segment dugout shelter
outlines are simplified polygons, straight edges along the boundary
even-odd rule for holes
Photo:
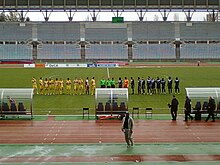
[[[128,89],[126,88],[96,88],[95,93],[95,103],[96,117],[97,119],[108,118],[121,118],[128,110]]]
[[[33,89],[31,88],[0,88],[0,114],[2,118],[6,118],[11,116],[24,117],[29,117],[31,120],[33,117]]]
[[[207,108],[210,95],[215,101],[216,105],[216,110],[219,111],[220,105],[220,87],[201,87],[199,88],[186,88],[186,95],[191,99],[192,103],[192,109],[197,111],[201,111],[203,113],[207,113]]]

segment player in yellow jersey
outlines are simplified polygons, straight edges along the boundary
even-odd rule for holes
[[[85,94],[84,93],[84,82],[82,78],[81,77],[78,81],[79,87],[79,95]]]
[[[50,78],[49,81],[49,93],[50,95],[54,95],[54,92],[55,84],[54,80]]]
[[[42,77],[40,77],[39,82],[40,95],[43,95],[44,85],[44,83]]]
[[[37,81],[35,77],[32,77],[32,86],[34,90],[34,94],[38,94],[38,92]]]
[[[62,79],[63,78],[60,78],[59,85],[59,94],[62,95],[63,93],[64,83]]]
[[[45,78],[44,83],[44,93],[45,95],[49,95],[49,82],[47,78]]]
[[[72,81],[68,78],[67,77],[66,84],[66,94],[67,94],[71,95],[71,87]]]
[[[54,91],[55,95],[58,95],[59,93],[59,82],[58,78],[56,78],[54,84]]]
[[[73,88],[74,92],[73,94],[76,95],[78,94],[79,85],[79,81],[76,76],[75,79],[73,81],[73,86],[74,90]]]
[[[91,95],[94,95],[95,94],[96,82],[94,77],[93,77],[90,82],[91,88]]]

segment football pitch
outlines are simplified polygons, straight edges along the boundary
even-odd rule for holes
[[[59,68],[34,68],[36,69],[28,68],[0,68],[0,88],[32,88],[31,78],[34,76],[37,80],[41,77],[44,78],[61,78],[65,81],[68,77],[72,80],[76,77],[85,79],[95,77],[96,83],[96,87],[100,87],[100,80],[103,78],[107,79],[108,75],[111,79],[113,76],[117,83],[118,78],[133,77],[135,81],[135,95],[129,95],[128,107],[130,110],[134,107],[138,107],[142,108],[151,107],[158,110],[153,113],[165,114],[163,113],[170,113],[167,105],[171,100],[173,94],[137,95],[137,77],[144,77],[146,80],[149,75],[155,79],[158,77],[167,79],[170,75],[174,81],[177,76],[180,81],[180,94],[175,95],[179,101],[179,107],[181,110],[184,106],[185,94],[185,87],[218,87],[220,83],[220,67],[208,67],[202,66],[198,67],[194,66],[186,66],[182,67],[144,67],[136,68],[138,67],[131,68],[127,67],[117,68],[68,68],[63,69]],[[94,114],[95,100],[95,96],[89,95],[53,95],[52,96],[38,95],[34,95],[34,115],[44,115],[48,114],[53,115],[76,115],[81,113],[83,107],[88,107],[92,109],[90,114]],[[128,93],[131,93],[130,88]]]

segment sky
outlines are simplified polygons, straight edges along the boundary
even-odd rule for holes
[[[63,12],[53,12],[47,14],[50,15],[49,21],[68,21],[68,18],[67,13]],[[73,21],[89,21],[93,20],[91,18],[92,12],[76,12],[73,17]],[[185,13],[181,12],[175,12],[177,13],[172,12],[170,13],[169,13],[167,21],[174,21],[174,19],[177,21],[186,21],[186,17]],[[44,21],[44,17],[46,14],[47,13],[35,12],[28,12],[30,13],[25,13],[27,18],[28,17],[29,17],[31,21]],[[110,21],[113,19],[111,18],[116,16],[116,13],[108,12],[99,12],[101,13],[96,13],[97,15],[97,21]],[[124,13],[119,13],[119,16],[124,17],[124,21],[138,21],[138,14],[135,12],[122,12]],[[157,12],[149,12],[145,13],[144,21],[154,21],[156,17],[158,17],[158,21],[163,21],[161,13]],[[196,13],[191,13],[193,14],[192,19],[192,21],[204,21],[205,17],[206,19],[207,12],[194,12]]]

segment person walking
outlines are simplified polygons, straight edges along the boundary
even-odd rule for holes
[[[167,105],[169,106],[171,112],[172,120],[175,121],[176,121],[177,116],[178,106],[179,103],[175,96],[174,94],[171,102],[172,103]]]
[[[123,133],[124,133],[126,144],[127,142],[127,146],[128,148],[132,146],[133,146],[134,143],[133,142],[132,136],[133,132],[134,121],[132,117],[130,115],[129,117],[129,112],[126,112],[126,114],[124,118],[122,120],[122,128],[121,128]]]
[[[214,112],[216,107],[215,101],[210,95],[208,105],[208,116],[205,121],[207,122],[209,119],[211,115],[212,117],[212,122],[215,122]]]
[[[185,120],[183,121],[188,121],[188,118],[189,116],[192,121],[193,119],[194,118],[190,115],[191,111],[191,100],[187,95],[186,97],[185,104],[184,109],[185,107],[184,113],[185,111]]]

